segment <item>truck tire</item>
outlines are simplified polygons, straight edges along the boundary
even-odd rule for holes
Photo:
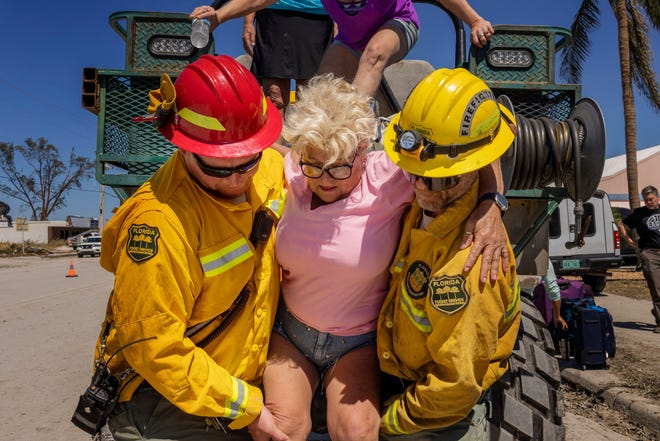
[[[489,419],[489,440],[500,440],[565,441],[565,431],[562,421],[564,414],[563,396],[560,388],[561,376],[552,338],[543,318],[530,299],[521,297],[522,315],[520,329],[513,353],[509,359],[509,371],[490,388],[491,412]]]
[[[598,293],[602,292],[605,288],[607,280],[607,275],[583,275],[582,278],[583,282],[591,287],[594,293]]]

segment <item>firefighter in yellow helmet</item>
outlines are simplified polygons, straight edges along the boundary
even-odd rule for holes
[[[108,426],[116,440],[158,439],[179,440],[244,440],[259,439],[287,440],[265,407],[260,386],[279,294],[279,272],[274,253],[274,229],[283,203],[283,156],[268,147],[278,138],[282,125],[281,115],[265,97],[254,77],[231,57],[204,55],[181,72],[175,84],[164,74],[160,89],[151,92],[151,109],[159,131],[180,149],[120,207],[104,229],[101,265],[116,276],[96,350],[97,366],[106,367],[118,383],[118,403],[109,413]]]
[[[395,116],[385,132],[384,143],[386,152],[395,163],[410,174],[415,183],[415,201],[404,219],[403,234],[391,268],[391,285],[378,320],[378,353],[380,366],[392,387],[385,388],[381,422],[381,436],[387,440],[458,439],[485,439],[486,431],[485,402],[488,389],[507,370],[507,359],[512,351],[519,327],[520,313],[520,298],[514,262],[505,273],[500,267],[497,279],[481,283],[477,271],[462,272],[469,249],[459,249],[467,218],[478,203],[478,169],[497,159],[512,143],[516,129],[510,113],[500,105],[484,82],[464,69],[440,69],[429,75],[414,88],[401,112]],[[494,201],[505,206],[506,200]]]

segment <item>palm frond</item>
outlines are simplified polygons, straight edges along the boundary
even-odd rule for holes
[[[660,1],[656,0],[638,0],[638,2],[643,10],[644,10],[650,22],[655,29],[660,30]]]
[[[656,111],[660,111],[660,91],[653,66],[653,52],[649,40],[649,29],[646,18],[642,13],[636,0],[630,0],[628,3],[628,17],[630,25],[628,27],[632,77],[636,89],[651,102]]]
[[[560,71],[560,75],[566,79],[569,83],[580,83],[582,72],[582,66],[589,54],[591,46],[590,34],[599,24],[600,11],[598,5],[597,0],[583,0],[575,16],[571,26],[572,40],[563,53]]]

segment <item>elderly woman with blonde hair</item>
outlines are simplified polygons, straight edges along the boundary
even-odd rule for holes
[[[264,375],[265,404],[273,414],[280,429],[293,440],[305,441],[312,428],[310,409],[315,390],[320,386],[324,389],[327,403],[327,427],[332,441],[377,440],[380,421],[380,378],[376,348],[376,329],[379,312],[388,289],[392,259],[399,242],[402,215],[413,199],[414,189],[409,175],[390,160],[384,151],[370,151],[379,123],[371,106],[371,98],[358,92],[355,86],[331,74],[313,77],[300,91],[297,101],[287,114],[282,135],[292,146],[285,158],[284,169],[288,187],[287,200],[276,233],[276,255],[282,270],[282,293]],[[498,214],[495,218],[480,217],[475,228],[500,232],[501,220]],[[474,240],[486,237],[493,243],[498,241],[488,232]]]

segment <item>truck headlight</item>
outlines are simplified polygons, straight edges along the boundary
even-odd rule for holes
[[[189,58],[195,50],[188,36],[153,36],[148,42],[148,50],[153,56],[160,57],[164,56],[180,58]]]
[[[526,68],[533,65],[535,58],[533,53],[530,49],[524,48],[509,48],[497,47],[489,49],[486,55],[486,60],[491,67]]]

